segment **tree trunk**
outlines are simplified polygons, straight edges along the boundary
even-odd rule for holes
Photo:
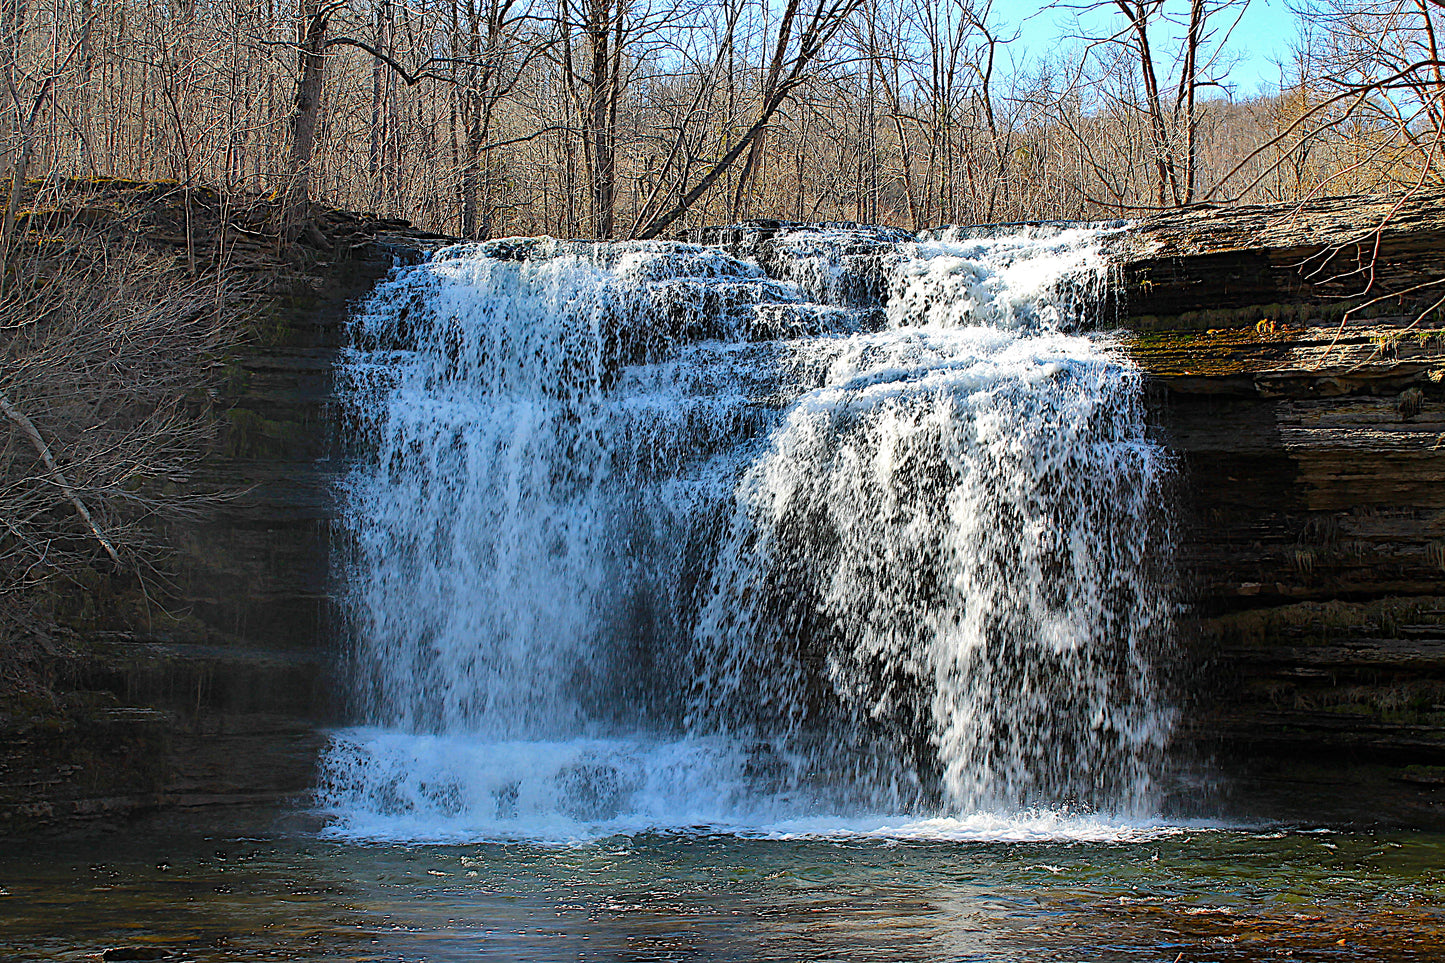
[[[19,98],[15,96],[8,112],[12,119],[8,129],[6,167],[10,179],[0,235],[0,273],[8,268],[17,212],[23,191],[33,144],[33,127]],[[17,59],[28,11],[27,0],[0,0],[0,72],[4,72],[0,80],[10,92],[16,92],[21,81]]]
[[[288,221],[303,210],[310,200],[310,181],[316,135],[319,124],[324,82],[326,36],[331,6],[321,0],[299,0],[298,29],[298,75],[291,126],[291,139],[288,174],[285,190]]]
[[[799,0],[789,0],[778,26],[779,31],[767,77],[761,92],[761,100],[765,105],[774,99],[781,77],[791,34],[798,12]],[[759,130],[750,145],[736,184],[732,206],[740,217],[748,217],[749,209],[745,203],[750,182],[759,162],[766,132],[765,128]]]
[[[588,108],[592,147],[592,196],[597,237],[607,239],[613,237],[615,230],[615,134],[613,121],[616,111],[616,100],[620,93],[620,79],[617,74],[618,51],[611,49],[613,12],[611,0],[591,0],[587,28],[591,57],[591,73]],[[621,11],[617,13],[619,33]]]
[[[382,59],[373,56],[371,102],[371,128],[369,136],[368,171],[372,178],[371,191],[371,208],[375,211],[381,211],[383,196],[383,152],[385,145],[385,129],[383,107],[386,91],[386,67]],[[389,0],[384,0],[376,6],[374,26],[374,41],[378,52],[387,53],[390,40],[391,15]]]

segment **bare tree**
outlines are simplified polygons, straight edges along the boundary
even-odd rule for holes
[[[332,16],[344,5],[344,0],[299,0],[295,23],[297,63],[292,115],[290,121],[290,144],[288,164],[285,176],[288,206],[293,212],[310,201],[313,158],[323,102],[327,45],[327,34]]]
[[[637,237],[656,238],[682,216],[704,196],[765,131],[783,104],[808,80],[813,63],[843,28],[847,21],[861,6],[863,0],[816,0],[810,11],[803,9],[801,0],[789,0],[777,29],[768,73],[769,83],[763,88],[754,120],[732,143],[695,185],[683,192],[674,205],[641,225]]]
[[[1091,86],[1101,111],[1115,110],[1116,124],[1125,140],[1136,121],[1142,127],[1154,184],[1148,199],[1134,197],[1128,187],[1110,189],[1111,204],[1120,208],[1143,206],[1176,206],[1193,203],[1199,191],[1199,135],[1201,92],[1208,88],[1224,89],[1227,44],[1248,5],[1248,0],[1191,0],[1181,18],[1165,0],[1109,0],[1078,7],[1062,3],[1058,7],[1095,15],[1107,8],[1115,13],[1113,32],[1101,33],[1087,30],[1081,17],[1078,37],[1084,46],[1073,72],[1071,84],[1084,83]],[[1080,126],[1066,126],[1091,156],[1090,165],[1096,174],[1104,175],[1114,164],[1097,159]]]
[[[515,88],[533,62],[549,50],[552,38],[542,35],[536,27],[538,20],[527,0],[454,0],[453,11],[460,10],[456,32],[456,84],[464,137],[459,184],[461,199],[461,230],[463,237],[474,238],[491,236],[493,202],[482,195],[490,190],[493,171],[490,160],[494,147],[489,141],[498,106]]]
[[[235,345],[240,330],[232,298],[238,291],[222,277],[196,278],[172,260],[115,248],[96,239],[89,251],[54,260],[27,251],[24,282],[0,297],[0,413],[11,428],[0,444],[0,594],[40,580],[71,577],[100,560],[131,574],[145,572],[157,548],[151,519],[187,509],[187,501],[163,490],[186,477],[213,440],[220,422],[209,413],[206,390],[221,374],[211,359]]]
[[[0,83],[5,84],[3,93],[10,122],[5,166],[9,177],[9,186],[0,233],[0,274],[9,270],[15,237],[17,213],[35,150],[37,135],[37,123],[68,58],[62,55],[63,42],[60,24],[54,22],[37,50],[34,66],[27,70],[21,62],[22,49],[27,36],[28,0],[0,0]],[[4,286],[4,278],[0,276],[0,287]]]
[[[915,227],[954,221],[1088,216],[1209,200],[1288,199],[1303,192],[1403,188],[1432,181],[1440,104],[1435,48],[1442,11],[1436,0],[1312,0],[1300,10],[1306,41],[1278,92],[1244,100],[1226,96],[1231,35],[1246,0],[1083,0],[1049,10],[1083,17],[1072,45],[1029,51],[1017,40],[1016,21],[1034,11],[976,0],[721,0],[217,0],[120,0],[63,4],[0,0],[0,136],[6,173],[25,168],[6,185],[12,236],[22,213],[15,184],[45,174],[162,178],[281,195],[298,239],[324,245],[301,215],[313,201],[401,216],[462,236],[522,233],[658,236],[702,221],[757,216],[871,219]]]

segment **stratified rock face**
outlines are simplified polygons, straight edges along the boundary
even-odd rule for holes
[[[232,270],[251,278],[253,325],[242,351],[228,361],[220,446],[185,482],[191,492],[220,494],[203,515],[170,524],[164,534],[173,551],[173,577],[141,589],[131,579],[100,587],[88,610],[68,614],[69,626],[48,630],[56,698],[0,702],[0,835],[60,819],[122,816],[150,808],[272,803],[310,790],[322,737],[317,726],[333,718],[330,531],[338,466],[332,413],[333,367],[352,302],[366,295],[399,258],[417,257],[427,240],[400,223],[323,211],[317,217],[327,250],[278,252],[277,242],[226,238]],[[144,222],[137,238],[162,250],[174,241]],[[195,224],[215,219],[206,197],[192,198]],[[106,182],[104,190],[148,194],[151,185]],[[211,232],[195,240],[200,257],[222,232],[212,223]]]
[[[1310,317],[1310,308],[1338,313],[1344,304],[1402,294],[1408,304],[1439,297],[1439,270],[1445,239],[1445,195],[1433,190],[1401,198],[1358,196],[1323,198],[1300,205],[1253,205],[1228,208],[1201,207],[1154,216],[1123,236],[1117,249],[1132,328],[1160,330],[1218,327],[1228,318],[1257,320],[1287,305],[1292,315]]]
[[[1130,352],[1153,377],[1153,412],[1166,443],[1180,457],[1181,546],[1200,670],[1185,721],[1197,744],[1240,758],[1389,764],[1421,794],[1401,811],[1413,818],[1443,818],[1429,774],[1445,762],[1445,447],[1445,318],[1429,307],[1443,287],[1410,289],[1445,276],[1445,207],[1434,196],[1403,204],[1376,238],[1374,231],[1395,205],[1375,199],[1331,199],[1297,212],[1287,208],[1197,212],[1160,217],[1130,237],[1124,266]],[[1378,240],[1373,275],[1352,270]]]

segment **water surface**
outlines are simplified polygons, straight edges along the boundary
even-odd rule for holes
[[[221,830],[162,822],[60,838],[13,841],[0,848],[0,956],[20,960],[83,960],[105,949],[164,949],[196,962],[283,959],[420,961],[869,960],[1445,960],[1445,834],[1266,829],[1153,828],[1122,839],[1008,841],[761,838],[698,834],[617,836],[574,844],[371,845],[330,839],[255,813]]]

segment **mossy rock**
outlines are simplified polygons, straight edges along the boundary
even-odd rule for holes
[[[1422,786],[1433,787],[1445,787],[1445,766],[1415,765],[1409,765],[1399,770],[1394,776],[1397,780]]]

